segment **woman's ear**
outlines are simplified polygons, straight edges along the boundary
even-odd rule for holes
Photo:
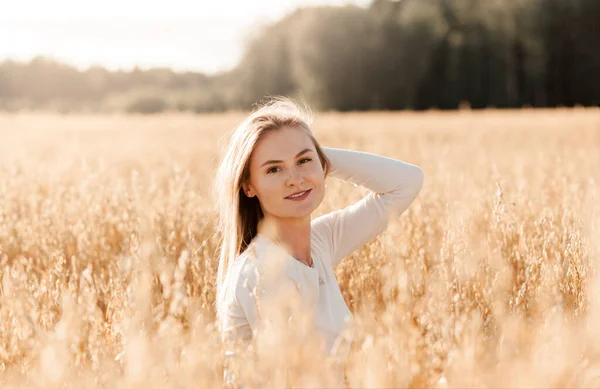
[[[242,188],[247,197],[249,197],[249,198],[254,196],[254,194],[249,185],[248,182],[244,182],[243,184],[242,182]]]

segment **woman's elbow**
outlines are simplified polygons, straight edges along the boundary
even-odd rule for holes
[[[415,196],[419,194],[423,186],[424,182],[424,173],[422,169],[420,167],[415,165],[413,171],[411,178],[411,183],[413,188],[413,192]]]

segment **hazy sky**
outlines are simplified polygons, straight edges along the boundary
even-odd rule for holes
[[[84,69],[93,64],[99,64],[111,69],[130,69],[136,65],[145,68],[156,66],[169,66],[177,70],[190,70],[212,72],[233,67],[242,53],[244,38],[257,24],[276,20],[299,6],[322,4],[354,4],[367,7],[371,0],[171,0],[164,1],[140,0],[105,0],[92,2],[84,0],[6,0],[0,6],[0,60],[7,58],[27,60],[36,55],[47,55]]]

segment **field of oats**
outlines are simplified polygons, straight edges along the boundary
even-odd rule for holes
[[[335,273],[357,325],[346,373],[347,387],[599,387],[600,381],[600,113],[598,109],[404,113],[317,114],[313,132],[324,146],[347,148],[383,154],[419,165],[426,172],[424,188],[409,209],[374,241],[344,260]],[[223,359],[214,321],[216,258],[215,213],[209,187],[226,134],[244,117],[240,114],[193,116],[58,116],[39,114],[0,114],[0,388],[221,388]],[[292,331],[263,333],[240,371],[249,387],[328,387],[328,361],[313,351],[301,327]],[[351,204],[365,194],[365,190],[329,178],[326,197],[318,214]]]

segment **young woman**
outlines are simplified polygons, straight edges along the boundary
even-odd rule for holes
[[[312,134],[309,119],[299,106],[287,98],[276,98],[250,114],[233,133],[217,171],[214,187],[219,205],[220,254],[217,279],[217,314],[225,346],[226,359],[234,354],[232,344],[237,339],[248,345],[261,318],[257,300],[269,293],[269,288],[259,288],[259,271],[276,249],[283,253],[285,268],[280,278],[281,283],[292,282],[308,305],[314,310],[315,327],[326,340],[327,353],[331,351],[344,324],[351,316],[335,278],[333,269],[344,258],[373,239],[385,229],[390,217],[396,217],[406,210],[420,192],[425,177],[419,167],[399,160],[364,152],[321,147]],[[325,178],[329,176],[363,186],[372,192],[357,203],[311,220],[311,216],[325,196]],[[226,368],[225,379],[230,385],[232,378]]]

